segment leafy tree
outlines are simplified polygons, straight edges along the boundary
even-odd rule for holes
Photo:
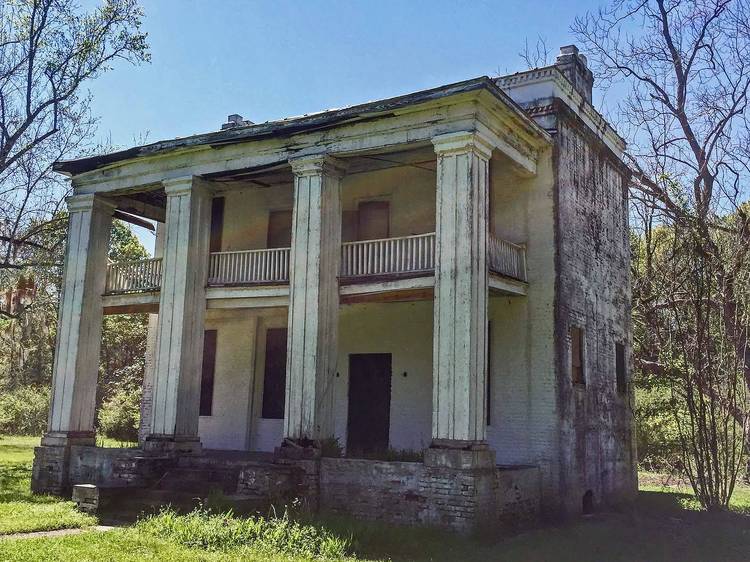
[[[140,31],[142,13],[136,0],[105,0],[86,13],[75,0],[4,0],[0,5],[0,200],[4,201],[0,209],[0,288],[14,290],[16,279],[12,272],[28,273],[28,269],[54,264],[64,242],[65,220],[60,208],[67,189],[51,168],[53,161],[81,155],[94,149],[91,142],[96,122],[90,111],[91,98],[85,87],[119,60],[134,64],[150,60],[145,35]],[[0,307],[0,316],[14,317],[31,304],[32,299],[15,309]]]

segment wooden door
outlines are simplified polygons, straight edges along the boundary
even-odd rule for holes
[[[359,456],[387,450],[389,442],[391,386],[391,373],[392,361],[391,354],[350,354],[349,359],[349,390],[347,452],[348,456]]]

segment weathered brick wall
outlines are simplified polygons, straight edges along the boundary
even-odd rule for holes
[[[61,495],[67,492],[69,449],[64,447],[41,446],[35,448],[32,472],[32,491],[35,493]]]
[[[161,477],[168,468],[176,463],[176,459],[171,459],[149,456],[144,456],[143,452],[137,449],[124,449],[75,446],[70,448],[70,456],[68,477],[70,485],[79,484],[93,484],[106,487],[144,487],[150,485]]]
[[[390,462],[350,459],[331,459],[325,458],[321,461],[320,484],[320,503],[321,509],[338,513],[348,513],[360,518],[408,524],[425,523],[423,514],[427,505],[427,499],[420,488],[425,466],[421,463]]]
[[[542,476],[539,467],[530,466],[526,467],[497,467],[496,472],[495,497],[497,508],[496,516],[501,526],[511,528],[521,528],[530,526],[538,522],[541,510]]]
[[[632,416],[629,393],[617,393],[614,344],[621,343],[630,351],[630,313],[629,248],[626,170],[593,133],[582,125],[571,111],[559,107],[556,141],[557,160],[557,234],[556,342],[558,397],[560,424],[560,487],[563,512],[570,514],[580,513],[584,492],[592,490],[595,503],[612,503],[631,496],[635,489],[635,475],[632,451]],[[571,383],[571,346],[569,331],[572,325],[585,330],[584,357],[585,387]]]
[[[463,531],[500,525],[527,525],[537,519],[540,505],[539,471],[535,468],[458,470],[444,467],[426,466],[422,463],[377,461],[348,459],[322,459],[320,477],[320,509],[336,513],[351,514],[359,518],[384,521],[397,524],[438,526]]]
[[[298,492],[299,481],[303,478],[302,470],[293,466],[287,466],[264,464],[253,464],[242,468],[239,475],[236,493],[244,497],[257,499],[269,502],[273,505],[281,505],[293,500]]]

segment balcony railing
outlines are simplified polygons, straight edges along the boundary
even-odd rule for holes
[[[353,279],[389,275],[432,274],[435,267],[435,233],[402,237],[342,243],[340,276]],[[239,285],[289,283],[290,248],[253,250],[211,253],[209,261],[208,285]],[[106,294],[143,292],[159,290],[162,276],[162,258],[153,258],[144,260],[110,263],[107,267]],[[488,263],[490,271],[522,281],[527,281],[525,247],[505,241],[491,235],[488,239]]]
[[[488,262],[490,270],[505,276],[526,282],[527,281],[526,262],[526,251],[525,246],[511,243],[490,234],[488,237]]]
[[[341,266],[341,277],[357,277],[412,273],[433,271],[435,266],[435,233],[428,233],[419,235],[362,241],[347,242],[342,245]]]
[[[108,263],[105,292],[111,294],[152,291],[159,290],[161,284],[162,258],[153,258],[142,260]]]
[[[268,249],[211,253],[210,255],[208,285],[231,285],[273,283],[287,283],[289,279],[290,248],[279,248],[277,249]]]

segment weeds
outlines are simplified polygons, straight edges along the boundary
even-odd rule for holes
[[[210,551],[231,551],[243,548],[249,548],[256,551],[276,553],[293,556],[327,558],[337,559],[345,556],[351,551],[351,537],[343,538],[325,529],[291,520],[287,515],[275,518],[253,517],[245,518],[235,517],[231,512],[217,514],[201,509],[182,516],[170,509],[165,509],[157,514],[146,518],[137,524],[137,529],[147,535],[169,540],[190,548],[200,548]]]

